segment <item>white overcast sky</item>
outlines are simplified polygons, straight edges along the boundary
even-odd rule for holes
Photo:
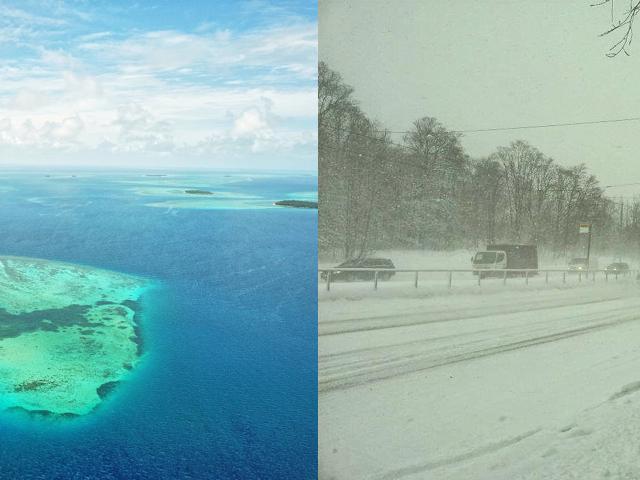
[[[407,130],[414,120],[423,116],[435,116],[450,129],[459,130],[640,117],[640,43],[631,46],[631,56],[621,55],[612,59],[604,56],[615,38],[597,36],[610,26],[611,12],[608,7],[591,7],[592,0],[535,1],[319,0],[319,56],[355,88],[355,95],[365,112],[391,130]],[[516,139],[526,140],[563,165],[585,163],[604,185],[640,181],[640,122],[504,132],[466,134],[462,141],[468,152],[475,157],[484,156]],[[640,186],[607,190],[609,195],[634,195],[640,192]]]

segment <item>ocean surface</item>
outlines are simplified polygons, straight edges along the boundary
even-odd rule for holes
[[[73,419],[31,416],[19,413],[0,412],[0,479],[309,479],[317,477],[317,375],[316,266],[317,211],[272,207],[272,201],[291,198],[310,199],[316,195],[317,177],[303,174],[228,172],[185,173],[103,172],[42,171],[38,172],[0,172],[0,255],[26,256],[81,264],[151,278],[158,285],[142,297],[143,362],[92,414]],[[213,194],[184,195],[184,189],[202,189]]]

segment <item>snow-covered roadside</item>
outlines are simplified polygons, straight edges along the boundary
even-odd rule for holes
[[[575,289],[590,288],[595,284],[598,288],[610,285],[636,283],[634,274],[616,277],[611,275],[607,278],[603,273],[597,273],[594,282],[592,276],[555,272],[549,273],[548,280],[545,274],[533,276],[527,280],[523,278],[508,278],[505,285],[502,278],[485,278],[478,286],[478,278],[469,272],[453,273],[451,289],[448,285],[448,273],[420,273],[418,288],[414,288],[414,274],[399,273],[389,281],[379,281],[377,291],[373,287],[372,281],[345,282],[332,282],[330,291],[326,291],[326,282],[320,278],[318,282],[318,299],[324,306],[333,305],[332,312],[339,315],[350,312],[355,302],[367,299],[358,308],[379,304],[393,313],[397,307],[402,311],[409,305],[415,304],[416,300],[420,301],[429,300],[429,304],[439,297],[443,297],[444,304],[462,304],[468,301],[473,305],[473,297],[485,297],[497,300],[502,295],[518,294],[518,298],[533,294],[534,298],[542,291],[566,291]]]
[[[471,264],[471,258],[478,250],[461,249],[448,251],[414,250],[388,250],[378,251],[372,256],[383,258],[388,258],[392,260],[397,268],[418,269],[445,269],[449,268],[460,269],[469,269]],[[566,268],[571,256],[565,258],[552,255],[539,250],[539,267],[545,269]],[[629,254],[622,258],[608,254],[599,254],[595,251],[592,256],[598,260],[600,268],[604,268],[607,264],[617,261],[627,261],[634,269],[637,265],[639,259],[634,255]],[[338,259],[320,258],[319,263],[320,268],[330,268],[342,262]]]
[[[533,290],[537,289],[582,287],[594,282],[598,284],[635,280],[635,274],[617,277],[597,272],[594,279],[592,275],[565,272],[566,265],[559,262],[555,265],[550,262],[545,264],[541,262],[539,268],[560,271],[542,272],[527,279],[520,277],[508,277],[505,283],[501,277],[484,278],[478,285],[478,277],[470,272],[451,272],[451,286],[448,272],[419,272],[418,288],[414,288],[415,274],[411,272],[398,272],[389,280],[379,280],[377,290],[374,291],[373,281],[362,281],[352,282],[332,281],[330,291],[326,291],[326,281],[318,276],[318,293],[320,301],[346,298],[352,300],[358,300],[369,297],[374,298],[396,298],[405,300],[409,298],[421,298],[434,296],[465,295],[478,295],[503,292],[506,288],[510,290]],[[452,252],[414,252],[408,251],[380,252],[380,256],[387,256],[393,259],[397,269],[460,269],[465,270],[470,268],[470,256],[472,252],[459,250]],[[336,263],[320,263],[320,268],[334,267]],[[601,262],[600,267],[604,268],[609,262]]]
[[[504,291],[485,295],[451,295],[393,301],[387,298],[329,299],[320,300],[319,377],[319,458],[321,479],[387,478],[436,479],[565,478],[600,478],[610,474],[615,478],[640,478],[640,469],[634,465],[640,445],[640,413],[636,408],[640,403],[640,333],[640,292],[633,282],[560,289]]]

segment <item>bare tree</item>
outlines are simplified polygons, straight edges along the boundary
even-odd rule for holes
[[[504,219],[503,209],[504,205],[504,171],[500,163],[492,159],[483,159],[472,164],[472,171],[468,184],[468,191],[464,203],[467,207],[466,222],[470,227],[469,231],[476,245],[480,241],[487,243],[494,243],[502,234],[502,223]]]
[[[624,239],[615,219],[616,212],[614,203],[606,198],[596,179],[585,166],[563,167],[526,142],[516,141],[481,160],[470,159],[460,143],[460,135],[448,129],[433,117],[423,117],[415,121],[401,144],[393,142],[384,128],[364,114],[353,97],[353,91],[338,74],[324,64],[319,65],[319,249],[323,255],[337,254],[344,258],[360,258],[382,248],[452,249],[500,241],[530,241],[564,255],[578,242],[577,223],[586,221],[596,225],[597,244],[603,248],[607,242],[630,242],[627,232],[640,231],[640,208],[628,211],[634,226],[626,229]]]
[[[506,199],[510,229],[510,235],[514,240],[519,241],[526,237],[529,241],[533,230],[531,224],[532,203],[534,198],[534,183],[541,170],[548,167],[548,162],[540,151],[523,141],[515,141],[508,147],[499,147],[497,151],[492,158],[503,165]],[[529,225],[522,223],[529,221]]]
[[[321,250],[339,252],[343,258],[356,258],[365,256],[372,251],[380,230],[379,226],[388,185],[385,160],[388,148],[388,141],[385,135],[379,133],[378,126],[362,112],[352,97],[353,89],[344,83],[338,73],[333,71],[324,63],[319,64],[319,245]]]
[[[614,33],[619,32],[621,36],[619,40],[614,43],[607,53],[607,57],[614,57],[622,52],[626,55],[629,55],[628,49],[631,45],[633,37],[633,26],[636,15],[640,12],[640,0],[630,0],[616,20],[616,6],[619,3],[614,0],[602,0],[591,6],[602,6],[607,5],[611,11],[611,27],[599,36],[605,36]]]

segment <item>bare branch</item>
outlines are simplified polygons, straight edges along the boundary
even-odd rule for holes
[[[635,3],[630,2],[628,10],[623,11],[622,16],[616,23],[614,20],[615,0],[603,0],[590,6],[600,6],[609,4],[611,9],[611,20],[612,26],[598,36],[603,37],[609,35],[615,32],[622,32],[621,37],[617,42],[615,42],[606,54],[606,56],[612,58],[621,53],[629,55],[628,49],[631,45],[633,37],[633,27],[634,21],[640,10],[640,0],[636,0]]]

